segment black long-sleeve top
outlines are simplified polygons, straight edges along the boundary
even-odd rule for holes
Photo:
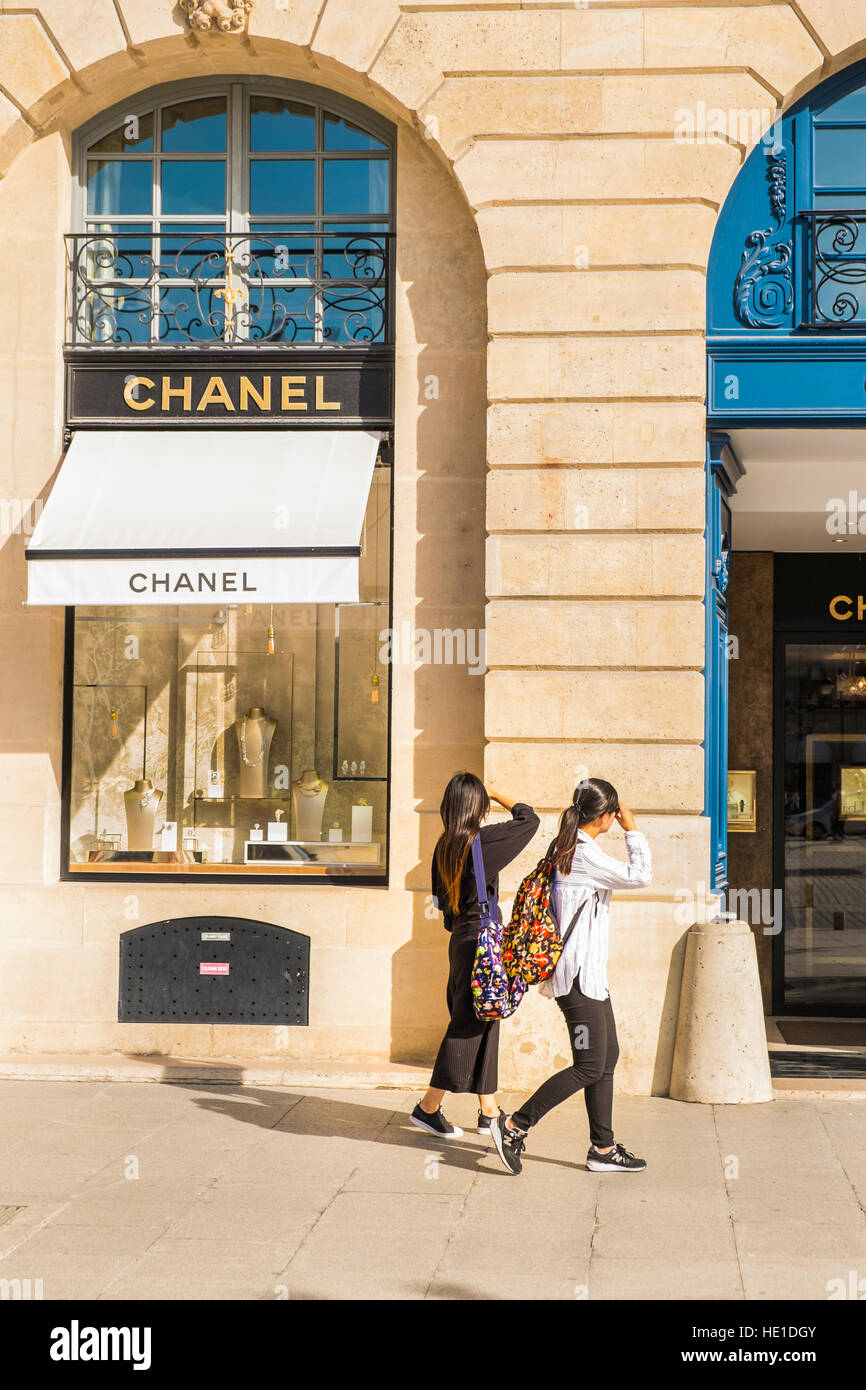
[[[498,874],[529,844],[539,827],[539,817],[527,803],[514,803],[510,820],[480,827],[480,836],[485,872],[488,900],[498,891]],[[470,850],[461,877],[458,914],[453,913],[445,886],[439,873],[434,853],[431,877],[433,897],[443,914],[445,930],[473,931],[477,934],[480,930],[480,912],[472,856]]]

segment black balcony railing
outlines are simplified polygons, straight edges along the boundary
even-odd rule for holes
[[[353,347],[393,344],[393,234],[354,231],[218,233],[203,231],[122,232],[110,229],[66,236],[69,272],[66,345],[120,348],[214,347],[266,345],[270,348],[332,346]]]
[[[825,330],[832,328],[860,332],[866,331],[866,210],[808,210],[801,214],[806,223],[808,239],[809,299],[805,323],[807,327]]]

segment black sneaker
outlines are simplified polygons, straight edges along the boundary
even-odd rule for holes
[[[478,1134],[484,1137],[491,1137],[491,1129],[492,1117],[486,1115],[479,1109],[478,1113],[477,1130]]]
[[[463,1136],[463,1130],[449,1123],[445,1118],[441,1108],[432,1114],[423,1111],[419,1103],[410,1115],[411,1122],[417,1126],[443,1139],[455,1139]]]
[[[620,1143],[616,1143],[608,1153],[600,1153],[593,1144],[589,1149],[586,1166],[589,1171],[598,1172],[610,1171],[641,1172],[648,1166],[644,1160],[636,1157],[631,1153]]]
[[[500,1109],[499,1116],[490,1118],[490,1132],[500,1158],[507,1169],[515,1175],[522,1171],[522,1152],[525,1145],[526,1131],[507,1129],[505,1113]]]

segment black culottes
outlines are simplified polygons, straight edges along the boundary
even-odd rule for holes
[[[446,995],[450,1021],[436,1058],[430,1084],[434,1088],[457,1093],[494,1094],[498,1085],[498,1053],[500,1021],[486,1022],[478,1020],[475,1015],[470,987],[470,979],[478,942],[478,931],[461,931],[459,927],[451,933],[449,945],[449,972]]]

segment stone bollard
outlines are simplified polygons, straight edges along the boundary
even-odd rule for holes
[[[739,921],[706,921],[693,924],[687,937],[670,1087],[670,1098],[699,1103],[756,1103],[774,1100],[754,938],[747,923]]]

